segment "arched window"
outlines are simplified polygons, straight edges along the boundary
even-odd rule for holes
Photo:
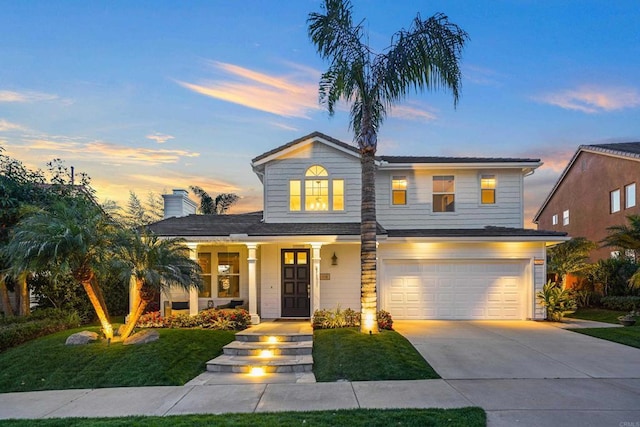
[[[301,180],[291,180],[289,184],[290,208],[291,211],[300,211],[302,207],[302,200],[304,200],[304,210],[313,212],[324,211],[344,211],[344,180],[340,179],[330,179],[328,171],[323,166],[317,165],[312,165],[305,171],[304,180],[304,185],[301,185]]]

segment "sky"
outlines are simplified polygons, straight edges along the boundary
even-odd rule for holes
[[[250,167],[251,158],[316,130],[351,144],[348,110],[343,104],[332,118],[318,102],[318,79],[328,65],[318,55],[308,37],[306,21],[310,12],[321,12],[321,0],[93,1],[0,1],[0,145],[6,153],[33,168],[42,168],[55,157],[89,175],[100,201],[114,200],[124,207],[132,190],[142,198],[149,192],[162,193],[196,184],[211,194],[234,192],[242,198],[231,214],[262,209],[262,185]],[[469,156],[540,158],[545,164],[525,180],[525,227],[535,227],[530,221],[579,144],[640,141],[640,5],[637,0],[532,0],[448,1],[353,0],[354,22],[364,21],[369,43],[376,52],[384,51],[396,30],[408,27],[418,12],[424,19],[441,11],[470,35],[461,62],[463,76],[461,97],[455,109],[451,93],[442,90],[412,95],[393,109],[380,129],[378,155]]]

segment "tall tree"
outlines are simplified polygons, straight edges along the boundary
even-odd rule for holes
[[[127,230],[120,234],[116,247],[116,261],[115,268],[119,271],[123,280],[135,279],[135,285],[133,310],[121,331],[121,338],[125,339],[130,335],[149,302],[153,300],[158,293],[167,291],[170,287],[175,286],[188,290],[192,288],[200,288],[202,281],[200,274],[201,270],[199,264],[189,257],[189,250],[185,245],[184,239],[160,239],[157,235],[142,233],[138,230]]]
[[[360,151],[362,168],[361,195],[361,288],[362,332],[377,332],[375,317],[377,308],[376,273],[375,158],[378,130],[391,107],[407,97],[411,92],[438,89],[451,90],[455,107],[459,98],[461,84],[460,57],[469,35],[450,21],[446,15],[439,13],[425,20],[418,14],[408,30],[400,30],[392,36],[390,46],[378,54],[367,44],[368,36],[363,26],[364,20],[354,26],[352,19],[352,7],[349,0],[324,0],[324,13],[311,13],[308,18],[308,34],[321,57],[330,63],[328,70],[322,75],[319,86],[320,102],[326,106],[330,115],[334,114],[336,103],[342,99],[350,104],[350,128],[354,131],[356,143]]]
[[[592,266],[589,262],[590,252],[598,246],[596,244],[582,237],[577,237],[557,245],[548,250],[548,255],[549,259],[548,266],[549,271],[560,277],[561,281],[561,290],[566,289],[567,279],[568,274],[585,272]]]
[[[71,275],[85,290],[102,326],[106,338],[112,339],[113,332],[104,298],[96,277],[96,272],[109,255],[115,233],[114,227],[98,206],[80,194],[78,197],[61,199],[55,202],[45,210],[38,209],[26,216],[13,228],[11,239],[5,247],[3,253],[8,260],[15,277],[22,272],[49,272],[54,275]]]
[[[640,261],[640,215],[628,215],[627,220],[628,224],[613,226],[608,228],[608,236],[600,242],[605,246],[616,248],[621,250],[623,256],[632,255],[633,261],[637,262]],[[633,287],[640,288],[640,267],[628,282]]]
[[[231,207],[239,200],[239,196],[233,193],[222,193],[213,198],[204,190],[198,186],[190,186],[190,188],[200,199],[200,203],[199,210],[201,214],[214,214],[221,215],[226,213],[230,207]]]

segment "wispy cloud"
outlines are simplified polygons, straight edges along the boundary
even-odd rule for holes
[[[151,134],[146,136],[147,139],[152,140],[160,144],[162,144],[169,140],[173,139],[176,137],[170,135],[158,133],[157,132],[153,134]]]
[[[247,107],[285,117],[309,118],[309,112],[321,109],[318,104],[317,83],[321,72],[302,67],[289,65],[292,71],[288,76],[277,76],[252,70],[232,64],[219,62],[211,62],[212,66],[218,71],[225,75],[225,79],[195,83],[179,81],[177,83],[186,88],[200,94]]]
[[[22,140],[26,143],[23,148],[30,150],[53,151],[57,153],[61,152],[70,153],[67,157],[81,157],[85,158],[89,154],[103,163],[115,163],[120,164],[125,163],[162,164],[175,163],[184,158],[198,157],[200,153],[183,150],[153,149],[126,146],[102,141],[79,142],[60,137],[57,139],[49,137],[50,138],[34,138]]]
[[[505,76],[501,74],[494,70],[478,66],[472,65],[467,65],[463,67],[463,77],[472,83],[483,86],[498,86],[502,85],[501,80],[503,80]]]
[[[31,91],[18,92],[16,91],[0,90],[0,102],[10,102],[25,103],[43,101],[51,101],[60,98],[56,95],[39,92]]]
[[[544,94],[533,98],[538,101],[560,107],[566,109],[580,111],[586,113],[599,113],[636,107],[640,105],[640,94],[636,88],[628,87],[610,87],[588,86],[582,86],[575,89],[570,89],[557,92]]]
[[[164,171],[161,175],[151,174],[131,174],[130,178],[139,185],[144,185],[142,183],[147,183],[157,187],[161,186],[167,188],[180,188],[189,189],[190,186],[198,186],[204,189],[211,194],[227,193],[229,192],[238,193],[242,188],[228,182],[211,178],[189,175],[173,171]]]
[[[15,123],[12,123],[6,120],[2,119],[0,119],[0,132],[6,131],[25,130],[22,126]]]
[[[391,108],[391,112],[390,116],[396,118],[407,120],[422,121],[432,121],[437,119],[436,115],[426,110],[425,108],[417,106],[412,106],[404,104],[405,105],[396,105]]]

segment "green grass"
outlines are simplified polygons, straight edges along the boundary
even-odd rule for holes
[[[640,326],[636,324],[636,326],[612,328],[596,328],[574,329],[570,329],[574,332],[583,334],[627,345],[633,347],[640,348]]]
[[[50,419],[38,420],[18,420],[2,421],[3,425],[15,427],[29,426],[44,427],[52,427],[99,426],[103,427],[130,426],[158,426],[162,427],[187,426],[243,426],[250,425],[255,427],[304,425],[305,426],[391,426],[459,426],[478,427],[486,425],[486,414],[481,408],[470,407],[457,409],[400,409],[386,410],[374,409],[370,410],[364,409],[303,412],[288,412],[252,414],[196,415],[161,417],[81,418]]]
[[[318,382],[328,382],[340,380],[359,381],[431,379],[440,377],[405,338],[396,332],[382,330],[380,334],[372,335],[361,334],[356,328],[344,328],[340,329],[327,329],[314,331],[314,346],[313,351],[314,373]]]
[[[619,324],[617,318],[619,316],[627,313],[623,311],[618,311],[605,309],[601,308],[580,308],[574,313],[566,316],[566,317],[573,318],[596,321],[607,323]]]
[[[46,336],[0,353],[0,392],[132,386],[171,385],[182,385],[205,370],[205,362],[222,353],[222,347],[234,339],[234,332],[193,329],[159,329],[160,339],[150,344],[125,346],[118,342],[109,345],[105,342],[98,342],[82,346],[68,346],[64,344],[67,337],[73,333],[83,330],[92,330],[98,332],[98,327],[86,327],[61,332]]]

